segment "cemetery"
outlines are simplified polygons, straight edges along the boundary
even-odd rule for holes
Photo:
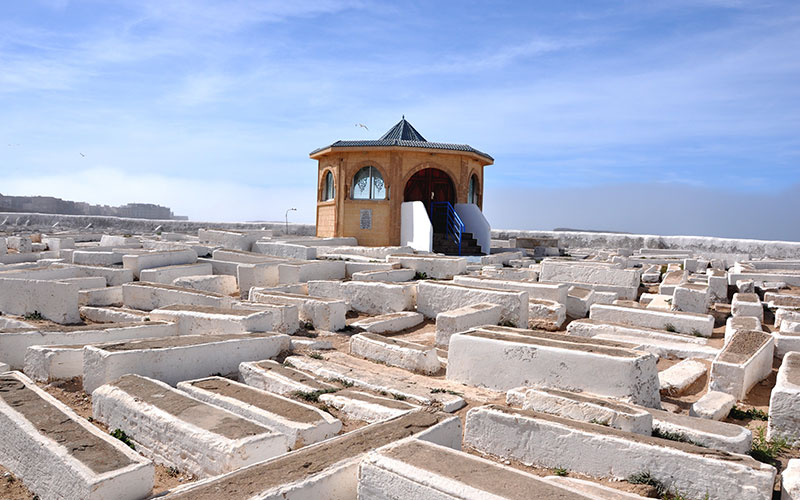
[[[339,141],[310,153],[318,165],[317,224],[163,222],[157,226],[123,220],[96,230],[66,216],[0,214],[0,462],[5,479],[40,499],[478,499],[800,499],[800,243],[710,238],[595,233],[496,230],[483,215],[483,171],[494,159],[466,145],[429,143],[404,119],[378,141]],[[446,220],[461,220],[456,232]]]

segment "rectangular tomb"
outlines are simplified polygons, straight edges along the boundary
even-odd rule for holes
[[[290,347],[289,335],[270,333],[250,333],[244,334],[197,335],[175,337],[168,339],[150,339],[122,343],[88,346],[84,348],[84,373],[83,382],[84,390],[88,392],[125,374],[132,373],[154,378],[175,386],[180,381],[204,377],[216,373],[226,374],[236,372],[241,362],[272,358]]]
[[[433,281],[420,281],[418,285],[417,298],[417,311],[429,318],[434,318],[440,313],[466,306],[484,303],[489,303],[501,306],[501,321],[508,322],[520,327],[528,326],[529,312],[529,297],[527,292],[486,288]]]
[[[177,326],[171,323],[159,322],[123,323],[56,327],[43,325],[36,328],[17,329],[0,332],[0,352],[4,360],[14,369],[20,370],[24,368],[26,352],[29,347],[37,345],[84,345],[94,343],[112,342],[148,338],[156,338],[174,336],[178,334]]]
[[[352,500],[357,497],[358,473],[359,464],[364,455],[376,448],[411,436],[447,446],[455,446],[461,439],[460,419],[443,413],[411,412],[388,421],[376,423],[336,437],[236,471],[219,477],[184,486],[166,495],[162,500],[272,500],[297,499]]]
[[[660,402],[656,357],[648,353],[634,351],[629,344],[567,336],[558,334],[500,327],[483,327],[452,336],[450,343],[447,368],[447,379],[471,385],[499,390],[506,390],[522,386],[547,387],[578,392],[582,391],[624,400],[647,406],[658,407]]]
[[[140,451],[157,462],[203,477],[222,474],[287,452],[286,437],[270,429],[220,408],[193,398],[163,383],[136,375],[126,375],[95,390],[92,394],[93,418],[113,429],[122,429],[134,442]]]
[[[45,392],[20,373],[10,372],[0,376],[0,462],[43,500],[73,498],[96,500],[106,499],[137,500],[149,496],[154,483],[154,468],[151,462],[77,415],[74,411]]]
[[[222,408],[242,417],[256,422],[268,428],[273,429],[287,437],[287,449],[296,449],[331,437],[337,434],[342,427],[342,422],[328,413],[311,406],[237,382],[217,376],[197,380],[181,382],[176,387],[197,399]]]
[[[532,474],[457,450],[418,440],[409,439],[379,449],[367,455],[361,463],[359,472],[358,495],[359,500],[393,500],[399,498],[449,500],[526,500],[534,498],[561,500],[590,500],[597,497],[584,495],[565,485],[559,485]]]
[[[744,399],[751,388],[757,383],[769,376],[772,370],[772,365],[774,349],[774,342],[771,335],[760,331],[746,330],[735,333],[713,362],[710,373],[709,390],[722,392],[732,395],[738,400]]]
[[[708,337],[712,336],[714,324],[714,319],[712,315],[682,312],[674,312],[614,305],[596,304],[590,307],[590,319],[606,322],[626,324],[632,326],[639,326],[649,328],[660,329],[673,332]]]
[[[707,498],[711,500],[768,500],[772,498],[772,490],[776,471],[772,466],[761,463],[746,455],[737,455],[669,440],[629,433],[600,425],[580,422],[546,414],[491,405],[471,409],[467,414],[464,442],[478,451],[540,467],[560,467],[594,477],[623,479],[645,472],[673,492],[677,491],[689,498]]]

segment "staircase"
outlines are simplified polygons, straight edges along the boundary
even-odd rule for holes
[[[453,241],[452,237],[446,233],[434,233],[433,238],[433,251],[437,253],[442,253],[446,255],[459,255],[458,243]],[[482,256],[481,248],[471,233],[463,232],[461,242],[461,256]]]

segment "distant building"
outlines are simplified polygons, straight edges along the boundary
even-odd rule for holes
[[[492,156],[466,145],[429,142],[404,118],[378,140],[338,141],[310,153],[311,158],[318,161],[317,237],[356,237],[360,245],[371,246],[409,245],[418,250],[433,250],[445,253],[488,253],[490,245],[489,224],[482,215],[484,167],[493,164]],[[475,239],[480,248],[475,248]]]
[[[93,205],[83,202],[68,201],[53,197],[37,196],[5,196],[0,193],[0,212],[25,212],[51,214],[76,215],[88,215],[111,216],[132,218],[168,220],[177,218],[169,208],[152,204],[133,203],[116,207],[105,205]]]

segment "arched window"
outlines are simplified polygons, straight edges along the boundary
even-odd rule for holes
[[[333,175],[331,171],[328,171],[325,176],[322,194],[322,201],[326,201],[334,199],[335,195],[335,187]]]
[[[478,197],[479,199],[478,191],[479,189],[477,176],[474,173],[470,178],[469,184],[468,199],[468,203],[478,204]]]
[[[359,170],[355,175],[353,180],[352,199],[364,199],[381,200],[386,199],[386,189],[382,175],[377,169],[371,166],[367,166]]]

